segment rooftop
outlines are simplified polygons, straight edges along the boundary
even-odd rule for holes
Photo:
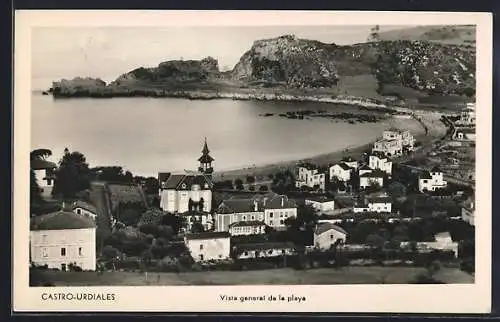
[[[79,200],[76,200],[72,205],[72,209],[81,208],[89,211],[95,214],[97,213],[97,210],[95,206],[87,202]]]
[[[325,222],[326,223],[322,223],[317,226],[314,233],[317,235],[319,235],[330,230],[335,230],[339,232],[347,235],[347,232],[342,228],[338,226],[331,223]]]
[[[158,175],[158,179],[160,183],[167,181],[167,180],[171,175],[171,173],[169,172],[159,172]]]
[[[429,172],[430,171],[423,171],[419,176],[420,179],[432,179],[432,177]]]
[[[344,162],[341,162],[336,165],[340,166],[343,170],[349,170],[352,168],[350,167]]]
[[[386,196],[375,196],[371,197],[366,197],[367,202],[372,203],[389,203],[393,200],[390,197]]]
[[[202,233],[191,234],[187,234],[185,237],[186,239],[191,240],[211,239],[215,239],[230,238],[230,236],[229,232],[200,232]]]
[[[93,220],[88,217],[83,215],[79,215],[73,212],[67,211],[61,211],[34,217],[30,220],[30,230],[54,230],[77,229],[82,229],[95,228],[96,226]]]
[[[322,196],[310,196],[305,199],[307,200],[317,202],[328,202],[336,200],[332,197]]]
[[[437,166],[435,166],[429,171],[433,173],[436,172],[442,172],[442,170]]]
[[[239,221],[241,222],[236,222],[229,225],[229,227],[246,227],[257,226],[261,226],[265,225],[265,223],[261,221]]]
[[[197,184],[203,187],[206,183],[211,188],[213,184],[210,179],[206,176],[202,174],[173,174],[167,177],[164,189],[191,189],[191,186]]]
[[[279,209],[296,208],[297,206],[294,200],[290,200],[287,196],[283,195],[279,195],[274,193],[270,193],[263,195],[259,196],[249,199],[229,199],[225,200],[219,205],[218,212],[225,214],[233,213],[256,212],[255,207],[257,204],[257,211],[264,211],[264,209]]]
[[[381,171],[375,170],[374,170],[371,172],[364,173],[360,175],[360,178],[364,177],[367,178],[383,178],[385,175],[385,173]]]

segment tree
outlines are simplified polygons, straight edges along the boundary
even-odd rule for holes
[[[242,180],[238,178],[239,179],[235,179],[234,182],[234,184],[237,190],[242,190],[244,189],[243,185],[243,181]]]
[[[374,248],[381,248],[385,243],[385,239],[381,236],[375,233],[374,233],[367,236],[366,239],[365,243],[371,247]]]
[[[252,184],[255,183],[255,177],[250,175],[247,175],[246,177],[246,181],[248,184]]]
[[[200,233],[204,231],[204,226],[198,221],[194,221],[191,227],[191,233]]]
[[[300,205],[297,209],[297,219],[296,217],[299,226],[302,227],[310,227],[314,226],[317,222],[318,221],[318,217],[316,213],[316,211],[312,206],[308,205]]]
[[[68,149],[66,148],[63,156],[59,163],[59,167],[55,174],[55,181],[52,193],[55,196],[59,196],[66,199],[74,198],[77,192],[84,190],[89,188],[90,178],[90,172],[88,164],[85,157],[82,153],[75,151],[70,153]]]

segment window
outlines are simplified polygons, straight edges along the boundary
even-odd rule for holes
[[[273,218],[273,212],[270,212],[269,215],[270,218]]]
[[[81,214],[81,209],[77,209],[77,214],[81,215],[79,214]]]
[[[244,256],[248,256],[248,252],[244,252]]]
[[[200,245],[200,250],[203,250],[203,244]]]
[[[428,183],[428,180],[423,180],[423,183]]]
[[[200,261],[203,261],[204,259],[204,258],[203,254],[200,254],[199,257]]]
[[[253,214],[251,217],[251,220],[255,220],[255,216]]]
[[[66,271],[66,264],[61,264],[61,269],[62,271]]]
[[[61,253],[60,251],[61,255],[62,256],[66,256],[66,248],[62,247],[64,248],[61,248]]]
[[[271,221],[273,220],[269,221],[269,225],[273,226],[271,225],[273,225],[273,221]]]
[[[269,250],[268,253],[269,254],[271,255],[273,252],[273,250]]]
[[[285,254],[286,252],[284,248],[282,251],[282,254]]]
[[[48,257],[48,249],[44,247],[42,249],[42,257]]]
[[[83,254],[82,247],[79,247],[78,250],[78,256],[83,256]]]
[[[221,258],[223,257],[222,254],[219,254],[218,257]]]
[[[247,217],[245,216],[247,215],[243,215],[242,220],[245,221]]]
[[[280,220],[280,224],[283,225],[284,224],[284,220]]]
[[[330,237],[333,241],[334,236],[332,233],[330,236]]]

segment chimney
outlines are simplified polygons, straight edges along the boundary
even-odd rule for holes
[[[257,212],[258,210],[258,204],[257,200],[254,200],[254,211]]]
[[[263,205],[265,206],[267,201],[267,197],[264,197],[263,200]]]
[[[281,200],[281,207],[284,207],[284,197],[282,197]]]

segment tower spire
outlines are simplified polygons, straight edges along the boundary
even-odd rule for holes
[[[206,136],[204,139],[204,145],[202,151],[202,155],[198,160],[200,164],[198,170],[203,173],[206,174],[210,174],[213,172],[212,163],[215,160],[209,155],[210,151],[208,147],[207,140]]]

